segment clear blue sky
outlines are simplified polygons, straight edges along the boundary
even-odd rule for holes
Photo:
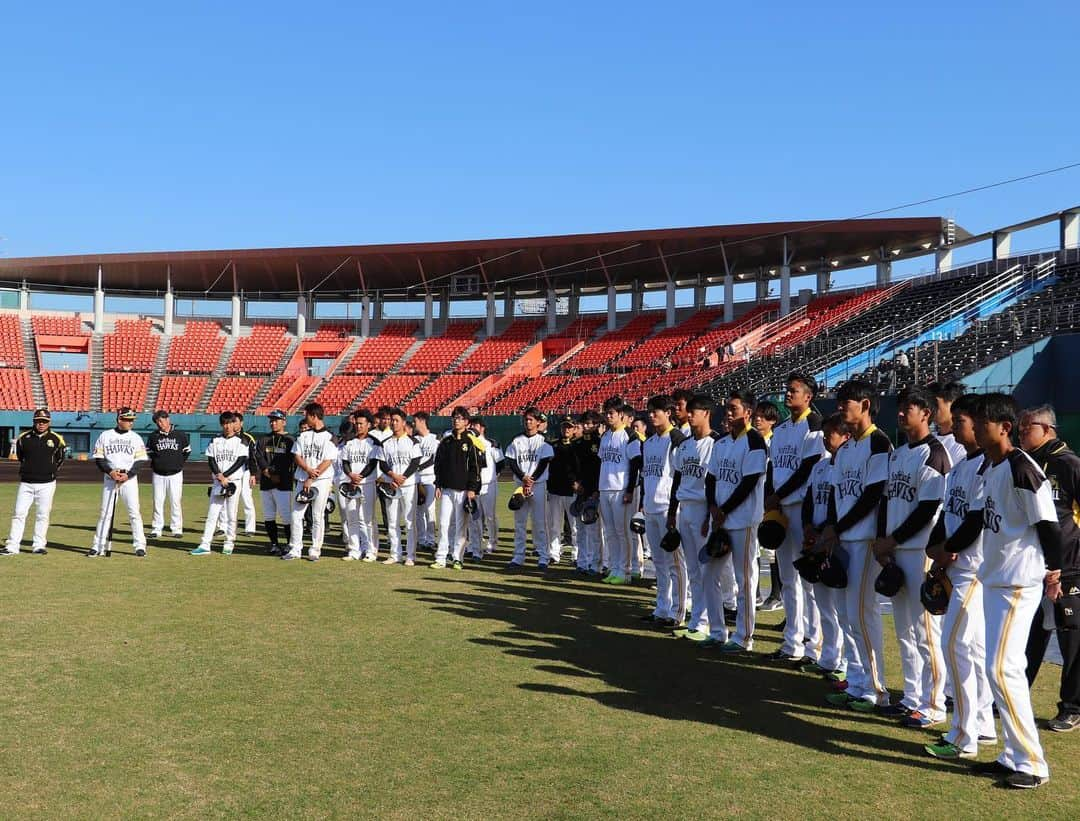
[[[843,217],[1080,160],[1075,51],[1080,13],[1075,3],[1008,4],[986,3],[827,4],[627,3],[412,3],[402,12],[394,4],[190,3],[165,11],[156,4],[9,4],[3,13],[0,58],[0,253],[7,257],[63,253],[440,240],[772,220]],[[1080,203],[1080,169],[901,213],[946,214],[975,231]]]

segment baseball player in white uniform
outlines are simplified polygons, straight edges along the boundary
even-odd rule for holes
[[[484,446],[484,460],[481,466],[481,490],[477,497],[479,515],[472,517],[468,525],[470,554],[478,561],[486,554],[493,553],[498,539],[498,530],[496,510],[498,483],[498,471],[503,459],[503,453],[497,442],[485,435],[486,426],[482,418],[473,416],[470,423],[471,428]],[[483,538],[485,527],[487,535]]]
[[[629,534],[627,530],[627,507],[631,508],[630,513],[634,512],[632,494],[627,498],[630,471],[627,456],[627,448],[630,442],[629,424],[632,419],[632,412],[626,413],[627,408],[620,398],[606,400],[603,409],[608,428],[601,437],[599,455],[601,464],[599,484],[599,507],[601,523],[609,557],[609,575],[603,579],[604,583],[620,585],[629,583],[631,566]]]
[[[421,462],[420,446],[408,433],[406,427],[406,414],[400,409],[393,409],[390,413],[390,423],[391,435],[383,441],[380,468],[384,475],[380,480],[392,488],[393,494],[386,502],[386,513],[390,554],[383,564],[396,564],[402,561],[401,530],[405,531],[404,565],[410,567],[415,565],[416,541],[416,529],[414,525],[414,512],[416,493],[416,475]]]
[[[540,556],[538,566],[542,569],[547,568],[550,542],[547,536],[546,509],[546,490],[548,466],[554,455],[553,450],[540,431],[540,411],[534,407],[529,407],[522,414],[524,432],[513,439],[505,451],[505,461],[513,473],[524,499],[522,506],[514,511],[515,529],[514,553],[507,567],[512,569],[524,566],[527,548],[526,527],[531,515],[533,547]]]
[[[672,426],[673,401],[668,395],[650,397],[647,407],[653,430],[642,445],[641,498],[646,530],[645,536],[650,548],[654,565],[657,587],[655,608],[642,619],[673,629],[680,624],[685,616],[688,582],[685,558],[681,547],[672,552],[662,549],[660,544],[665,532],[673,478],[672,457],[674,450],[684,439],[682,433]]]
[[[414,428],[414,437],[420,447],[421,461],[416,478],[417,486],[424,488],[424,503],[417,502],[415,512],[418,544],[422,549],[431,550],[436,546],[435,523],[436,517],[434,456],[439,444],[439,438],[428,428],[429,416],[427,412],[421,411],[413,414]]]
[[[132,430],[137,414],[132,408],[125,407],[118,410],[116,427],[105,431],[98,437],[93,450],[93,459],[104,475],[101,506],[93,541],[87,557],[111,556],[112,542],[112,527],[116,503],[122,499],[128,514],[135,556],[146,557],[146,542],[139,504],[137,472],[148,460],[145,444],[140,436]]]
[[[342,509],[343,520],[347,521],[348,549],[344,560],[374,562],[377,557],[377,542],[374,538],[374,517],[376,490],[375,484],[379,461],[383,459],[382,442],[370,434],[375,420],[368,409],[359,409],[351,415],[356,435],[340,446],[340,459],[343,482],[350,482],[359,488],[360,494],[346,499]]]
[[[296,466],[294,477],[294,492],[289,550],[282,554],[282,560],[292,560],[302,558],[304,516],[310,503],[312,507],[311,542],[308,554],[309,561],[316,561],[320,558],[324,535],[326,502],[332,488],[333,466],[338,452],[332,435],[324,426],[324,407],[318,403],[309,403],[304,407],[305,421],[308,427],[297,436],[293,448],[294,459]],[[311,494],[310,500],[303,499],[305,494]]]
[[[224,529],[224,541],[222,554],[228,556],[233,552],[238,524],[238,509],[240,501],[240,486],[244,479],[250,454],[249,441],[240,433],[240,422],[234,413],[226,412],[218,416],[222,434],[212,440],[206,450],[207,462],[213,481],[210,490],[208,512],[200,544],[189,554],[195,556],[210,555],[213,535],[221,524]]]

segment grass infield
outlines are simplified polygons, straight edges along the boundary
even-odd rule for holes
[[[1034,792],[1007,791],[968,773],[966,765],[934,761],[921,751],[934,734],[831,708],[821,680],[767,662],[757,654],[777,649],[779,613],[762,616],[753,655],[730,660],[642,625],[652,591],[577,580],[568,569],[506,573],[512,514],[501,508],[501,548],[494,558],[460,572],[341,562],[336,521],[320,563],[280,562],[263,555],[262,537],[240,538],[234,556],[190,557],[207,508],[201,486],[185,487],[186,537],[153,544],[145,561],[132,556],[125,511],[117,511],[117,542],[112,559],[83,559],[93,531],[101,486],[62,483],[56,495],[48,555],[0,559],[0,635],[5,657],[0,673],[0,817],[366,817],[399,818],[757,817],[888,818],[1073,818],[1080,799],[1080,735],[1041,734],[1051,768],[1051,782]],[[1046,666],[1034,690],[1037,716],[1054,715],[1059,667]],[[899,683],[899,662],[888,622],[888,681]],[[0,518],[10,514],[16,485],[1,485]],[[149,522],[150,488],[142,487],[143,510]]]

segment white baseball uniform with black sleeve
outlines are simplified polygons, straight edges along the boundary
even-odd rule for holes
[[[127,510],[134,550],[146,550],[146,542],[139,503],[138,482],[135,473],[147,460],[147,452],[143,439],[132,430],[125,431],[115,428],[104,431],[98,438],[93,449],[93,458],[104,474],[100,513],[91,550],[101,553],[111,549],[109,534],[116,502],[121,500]],[[129,478],[122,483],[117,483],[107,474],[113,471],[127,472]]]
[[[554,457],[554,450],[539,432],[531,437],[521,433],[511,441],[505,452],[505,457],[514,474],[518,487],[522,486],[522,476],[532,476],[534,480],[532,493],[526,496],[523,506],[514,512],[515,528],[515,546],[511,564],[524,565],[526,556],[526,528],[531,515],[533,546],[540,556],[539,565],[547,566],[550,542],[547,537],[546,506],[547,488],[547,466]]]
[[[883,706],[888,705],[890,697],[885,682],[882,623],[874,584],[881,567],[872,554],[872,544],[877,535],[878,513],[888,476],[888,457],[893,447],[888,437],[874,425],[870,425],[861,436],[851,438],[839,448],[834,458],[833,491],[830,503],[830,519],[848,556],[848,583],[845,600],[848,630],[857,649],[861,670],[848,670],[848,695]]]
[[[358,484],[361,492],[359,496],[343,499],[342,513],[347,525],[349,555],[355,558],[364,557],[375,558],[377,554],[377,543],[374,539],[374,510],[376,494],[375,479],[379,460],[383,459],[381,441],[369,435],[364,437],[353,437],[340,446],[341,482],[353,482],[352,474],[358,475],[361,480]]]
[[[769,455],[772,471],[772,492],[780,497],[781,508],[788,520],[785,538],[775,554],[781,581],[781,597],[784,607],[786,622],[781,650],[793,659],[805,655],[804,642],[809,602],[805,582],[792,564],[801,554],[803,546],[803,531],[801,517],[801,504],[804,498],[811,470],[825,455],[820,416],[807,407],[799,416],[786,419],[774,428],[769,444]]]
[[[302,553],[304,516],[309,504],[313,505],[312,511],[311,542],[308,556],[313,559],[320,558],[324,535],[326,502],[332,488],[333,464],[337,454],[337,447],[331,432],[324,427],[317,429],[305,430],[297,436],[293,446],[293,456],[300,456],[306,465],[315,470],[324,462],[328,463],[323,470],[314,480],[311,486],[315,496],[311,503],[296,502],[295,495],[310,476],[302,466],[297,465],[294,475],[294,496],[292,504],[292,519],[290,529],[290,556],[298,559]]]
[[[628,578],[631,569],[630,544],[627,522],[626,510],[630,507],[630,515],[634,512],[633,506],[624,504],[623,499],[628,487],[629,467],[627,447],[630,442],[630,430],[624,426],[618,426],[605,431],[600,440],[599,513],[604,540],[608,550],[610,576]]]
[[[930,614],[921,603],[920,588],[930,564],[925,551],[945,494],[946,475],[952,466],[951,457],[936,437],[929,435],[925,439],[900,445],[889,455],[888,478],[885,493],[885,533],[898,541],[894,560],[904,573],[905,583],[892,601],[895,629],[900,651],[901,665],[904,682],[902,704],[925,717],[941,722],[945,716],[944,693],[945,676],[944,661],[941,649],[941,618]]]
[[[982,562],[976,575],[983,586],[987,675],[1002,722],[1004,747],[997,760],[1008,768],[1046,778],[1050,777],[1034,720],[1029,687],[1025,674],[1027,663],[1025,649],[1031,625],[1043,597],[1046,569],[1060,569],[1061,535],[1051,487],[1040,467],[1025,452],[1014,448],[1000,461],[985,468],[978,495],[971,505],[970,514],[982,514]],[[1054,547],[1057,556],[1044,552],[1044,547]]]
[[[199,548],[210,551],[214,535],[221,524],[224,534],[223,554],[227,555],[233,552],[238,522],[238,509],[241,501],[240,485],[247,473],[246,469],[249,456],[249,443],[243,435],[216,436],[207,447],[206,454],[212,479],[207,516]],[[230,483],[236,485],[236,492],[228,497],[223,491],[223,487],[217,478],[218,473],[224,475]]]
[[[669,507],[669,516],[674,513],[687,568],[691,600],[691,611],[687,626],[688,630],[708,633],[712,636],[726,639],[727,633],[722,614],[719,625],[711,625],[707,614],[704,571],[699,561],[699,552],[706,541],[700,531],[708,516],[708,504],[705,481],[712,450],[719,437],[713,430],[699,439],[689,435],[675,449],[672,456],[672,498]],[[712,579],[715,595],[720,595],[719,578]]]
[[[436,509],[435,504],[435,481],[434,458],[440,440],[434,433],[415,437],[421,453],[421,460],[417,475],[417,483],[425,488],[425,500],[423,504],[417,503],[415,513],[418,544],[429,547],[436,543],[435,530]]]
[[[764,487],[768,456],[765,440],[757,430],[747,426],[738,435],[727,434],[714,444],[708,465],[707,492],[712,491],[710,502],[726,514],[722,526],[731,536],[732,552],[722,558],[710,560],[703,569],[710,625],[717,619],[722,624],[724,619],[722,598],[709,599],[719,588],[725,564],[733,568],[738,595],[736,625],[731,639],[748,651],[752,648],[755,620],[758,571],[757,552],[757,527],[763,517]]]
[[[670,427],[662,433],[654,433],[646,438],[642,446],[641,497],[646,530],[645,537],[649,545],[655,570],[657,586],[656,602],[653,614],[656,619],[670,619],[679,624],[685,616],[688,587],[687,567],[682,547],[670,553],[661,547],[660,543],[667,530],[666,525],[674,472],[672,465],[674,451],[685,437],[678,428]]]
[[[979,737],[990,739],[997,735],[992,711],[993,699],[986,673],[985,622],[983,607],[983,586],[976,576],[982,561],[982,531],[980,527],[977,534],[967,548],[958,554],[946,571],[953,586],[946,613],[942,618],[941,635],[944,660],[953,691],[953,717],[945,739],[960,748],[964,754],[977,754]],[[979,487],[986,464],[982,450],[978,450],[954,465],[947,476],[942,514],[930,540],[933,545],[942,542],[956,533],[966,518],[973,501],[980,493]]]
[[[483,554],[493,552],[498,536],[498,530],[496,512],[497,490],[498,483],[496,473],[496,465],[503,460],[503,454],[496,441],[483,437],[479,437],[484,446],[484,460],[481,466],[481,490],[477,497],[479,515],[471,518],[468,525],[470,553],[477,558],[482,558]],[[481,545],[485,525],[487,533],[485,544]]]
[[[382,442],[381,470],[385,473],[393,472],[404,476],[404,482],[396,490],[393,497],[386,501],[386,512],[390,553],[395,562],[402,559],[401,528],[405,529],[405,554],[408,560],[415,560],[417,538],[414,517],[417,472],[422,458],[419,444],[409,435],[391,436]]]

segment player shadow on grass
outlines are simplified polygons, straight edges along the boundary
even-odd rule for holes
[[[921,747],[933,737],[913,731],[911,738],[895,737],[896,726],[884,719],[835,710],[823,702],[828,691],[820,679],[764,660],[759,652],[777,647],[779,635],[769,630],[755,639],[755,652],[737,657],[721,657],[718,653],[646,626],[639,619],[652,599],[649,591],[623,588],[619,591],[546,579],[539,584],[524,574],[498,581],[473,575],[435,578],[436,583],[468,582],[469,590],[397,589],[438,611],[506,627],[468,641],[536,662],[535,671],[575,680],[564,683],[521,682],[520,689],[534,693],[588,699],[607,707],[638,712],[662,718],[722,726],[827,753],[941,772],[942,763],[922,757]]]

